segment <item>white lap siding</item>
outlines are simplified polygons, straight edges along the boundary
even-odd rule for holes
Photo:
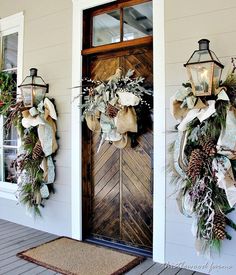
[[[71,89],[72,39],[72,0],[46,0],[34,1],[26,0],[22,1],[14,0],[0,0],[0,19],[17,13],[23,11],[25,20],[24,29],[23,71],[23,77],[29,74],[30,67],[36,67],[46,83],[49,83],[49,96],[55,97],[58,113],[58,132],[60,148],[56,157],[56,170],[57,176],[55,184],[56,193],[47,201],[45,207],[42,211],[43,218],[35,219],[26,215],[24,207],[19,206],[16,201],[4,199],[0,197],[0,218],[8,220],[52,233],[71,236],[71,163],[70,159],[71,153],[71,93]]]

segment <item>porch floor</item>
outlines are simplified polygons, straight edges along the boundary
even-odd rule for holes
[[[19,252],[41,244],[54,239],[58,236],[44,232],[20,225],[3,220],[0,219],[0,274],[15,275],[23,274],[26,275],[35,275],[37,274],[44,275],[61,274],[56,272],[18,258],[16,255]],[[127,275],[159,275],[157,274],[166,275],[200,275],[203,273],[193,272],[193,271],[176,268],[168,268],[163,265],[157,264],[159,263],[154,263],[151,259],[147,259],[142,263],[126,274]],[[93,275],[99,275],[98,273]]]

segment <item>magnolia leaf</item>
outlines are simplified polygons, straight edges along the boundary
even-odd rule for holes
[[[132,75],[133,77],[133,75],[135,71],[130,69],[129,69],[125,76],[125,78],[130,78]]]
[[[101,111],[99,112],[105,113],[106,111],[106,106],[104,102],[100,102],[97,106],[97,110]]]
[[[94,89],[94,91],[100,93],[98,94],[102,94],[105,89],[105,85],[103,83],[101,84]]]

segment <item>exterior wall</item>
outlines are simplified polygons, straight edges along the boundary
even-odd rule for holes
[[[0,0],[0,19],[24,10],[25,19],[24,40],[23,75],[27,75],[29,67],[37,67],[41,76],[50,84],[50,96],[55,97],[59,115],[58,130],[60,150],[57,156],[57,180],[55,186],[56,192],[47,203],[43,210],[43,218],[35,220],[25,214],[25,209],[19,206],[16,201],[0,198],[0,218],[26,225],[49,232],[62,235],[71,235],[71,215],[74,220],[79,219],[80,207],[73,207],[73,214],[71,214],[71,137],[71,105],[72,99],[71,95],[72,71],[72,0],[33,1],[27,0],[22,1],[14,0]],[[177,1],[165,0],[166,76],[166,131],[176,125],[169,112],[169,98],[187,78],[183,65],[197,46],[197,41],[202,38],[208,38],[211,42],[211,47],[226,67],[223,72],[227,72],[230,65],[230,56],[236,56],[234,48],[236,40],[235,36],[236,28],[234,21],[234,16],[236,12],[236,4],[234,0],[196,1],[181,0]],[[174,196],[170,196],[174,190],[168,185],[169,179],[166,174],[166,226],[165,261],[174,264],[184,264],[191,269],[195,269],[205,273],[209,273],[209,268],[204,270],[195,266],[208,263],[209,267],[212,261],[196,256],[194,248],[194,239],[191,234],[191,220],[182,216],[178,211]],[[154,204],[155,211],[154,256],[157,250],[164,250],[163,238],[158,239],[160,235],[164,233],[164,213],[158,212],[161,208],[160,204],[164,205],[163,196],[165,189],[161,187],[163,174],[163,160],[162,147],[160,143],[164,134],[162,130],[162,120],[157,120],[155,132],[160,134],[155,136],[156,143],[155,170],[161,173],[156,175],[157,183]],[[159,34],[157,26],[161,26],[161,15],[154,17],[155,41],[154,51],[155,61],[155,82],[161,96],[156,100],[155,109],[159,116],[162,106],[164,90],[160,87],[165,75],[162,64],[164,50],[158,41],[162,39],[162,30]],[[235,274],[236,268],[233,261],[236,255],[236,233],[232,232],[233,240],[224,242],[221,257],[215,256],[213,263],[224,266],[233,266],[232,270],[217,269],[211,274]],[[77,0],[82,7],[88,5],[93,6],[105,3],[107,0],[93,0],[89,1]],[[164,1],[160,0],[153,0],[156,15]],[[174,134],[166,134],[167,145],[175,138]],[[79,223],[75,227],[74,237],[79,230]],[[79,201],[79,193],[74,195],[74,201]],[[76,76],[75,83],[80,80],[80,76]],[[154,259],[162,261],[157,254]],[[79,144],[76,136],[73,143]],[[79,174],[74,171],[75,177],[75,181]],[[77,42],[81,45],[81,40],[77,37]],[[76,112],[75,122],[79,122]],[[235,212],[232,219],[236,220]],[[72,184],[76,185],[74,179]],[[79,163],[75,163],[75,168]],[[158,79],[161,74],[162,78]]]
[[[236,11],[236,2],[233,0],[220,1],[222,0],[211,0],[207,1],[201,0],[197,1],[181,0],[177,1],[167,0],[165,3],[165,27],[166,51],[166,130],[173,129],[175,122],[170,114],[169,107],[169,99],[180,86],[184,82],[188,80],[186,72],[183,65],[188,59],[194,50],[198,48],[197,41],[204,37],[211,41],[210,47],[216,54],[225,66],[224,75],[231,69],[231,57],[236,56],[236,27],[234,22]],[[211,259],[207,259],[200,256],[197,258],[194,246],[194,239],[191,233],[191,224],[192,220],[181,215],[178,210],[174,195],[170,197],[174,190],[169,184],[169,179],[167,174],[166,215],[166,262],[178,264],[183,263],[191,269],[197,269],[203,273],[220,274],[236,274],[236,266],[235,262],[236,252],[236,232],[229,231],[233,237],[232,241],[225,241],[223,245],[221,255],[216,255]],[[209,273],[209,269],[212,262],[216,265],[228,266],[232,266],[230,270],[223,268],[217,268]],[[167,144],[175,138],[175,134],[167,134]],[[208,267],[203,269],[201,267],[197,268],[197,265],[202,265],[208,263]],[[231,217],[236,221],[236,213],[232,213]]]
[[[0,218],[26,225],[49,232],[62,235],[71,235],[71,164],[70,156],[71,152],[71,91],[69,88],[71,87],[72,31],[72,0],[49,0],[32,1],[28,0],[21,1],[15,0],[0,0],[0,19],[16,13],[23,11],[25,16],[24,37],[23,70],[23,76],[29,75],[29,68],[34,67],[39,68],[39,73],[50,86],[49,95],[55,98],[58,111],[58,132],[60,149],[56,158],[57,174],[57,179],[55,184],[56,194],[51,196],[50,200],[47,201],[44,209],[42,209],[43,218],[37,218],[36,220],[25,213],[25,208],[18,205],[16,201],[4,199],[0,198]]]

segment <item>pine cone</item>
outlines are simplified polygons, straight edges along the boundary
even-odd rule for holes
[[[194,149],[191,154],[188,166],[187,175],[192,181],[195,181],[200,174],[203,166],[204,166],[204,160],[205,156],[204,152],[199,149]]]
[[[201,147],[202,145],[202,151],[203,149],[204,153],[211,157],[212,156],[214,156],[217,152],[216,146],[213,140],[208,138],[209,139],[201,139],[200,142]]]
[[[38,140],[33,149],[32,155],[32,159],[35,160],[39,158],[42,158],[44,155],[43,150],[41,145],[40,140]]]
[[[24,140],[24,144],[27,145],[31,145],[33,142],[32,137],[29,135],[25,137]]]
[[[108,104],[107,109],[107,115],[111,118],[112,118],[116,117],[119,110],[114,106],[110,104]]]
[[[220,212],[216,212],[214,216],[213,229],[213,233],[215,238],[219,240],[222,240],[226,238],[226,234],[225,229],[226,225],[225,216]]]

